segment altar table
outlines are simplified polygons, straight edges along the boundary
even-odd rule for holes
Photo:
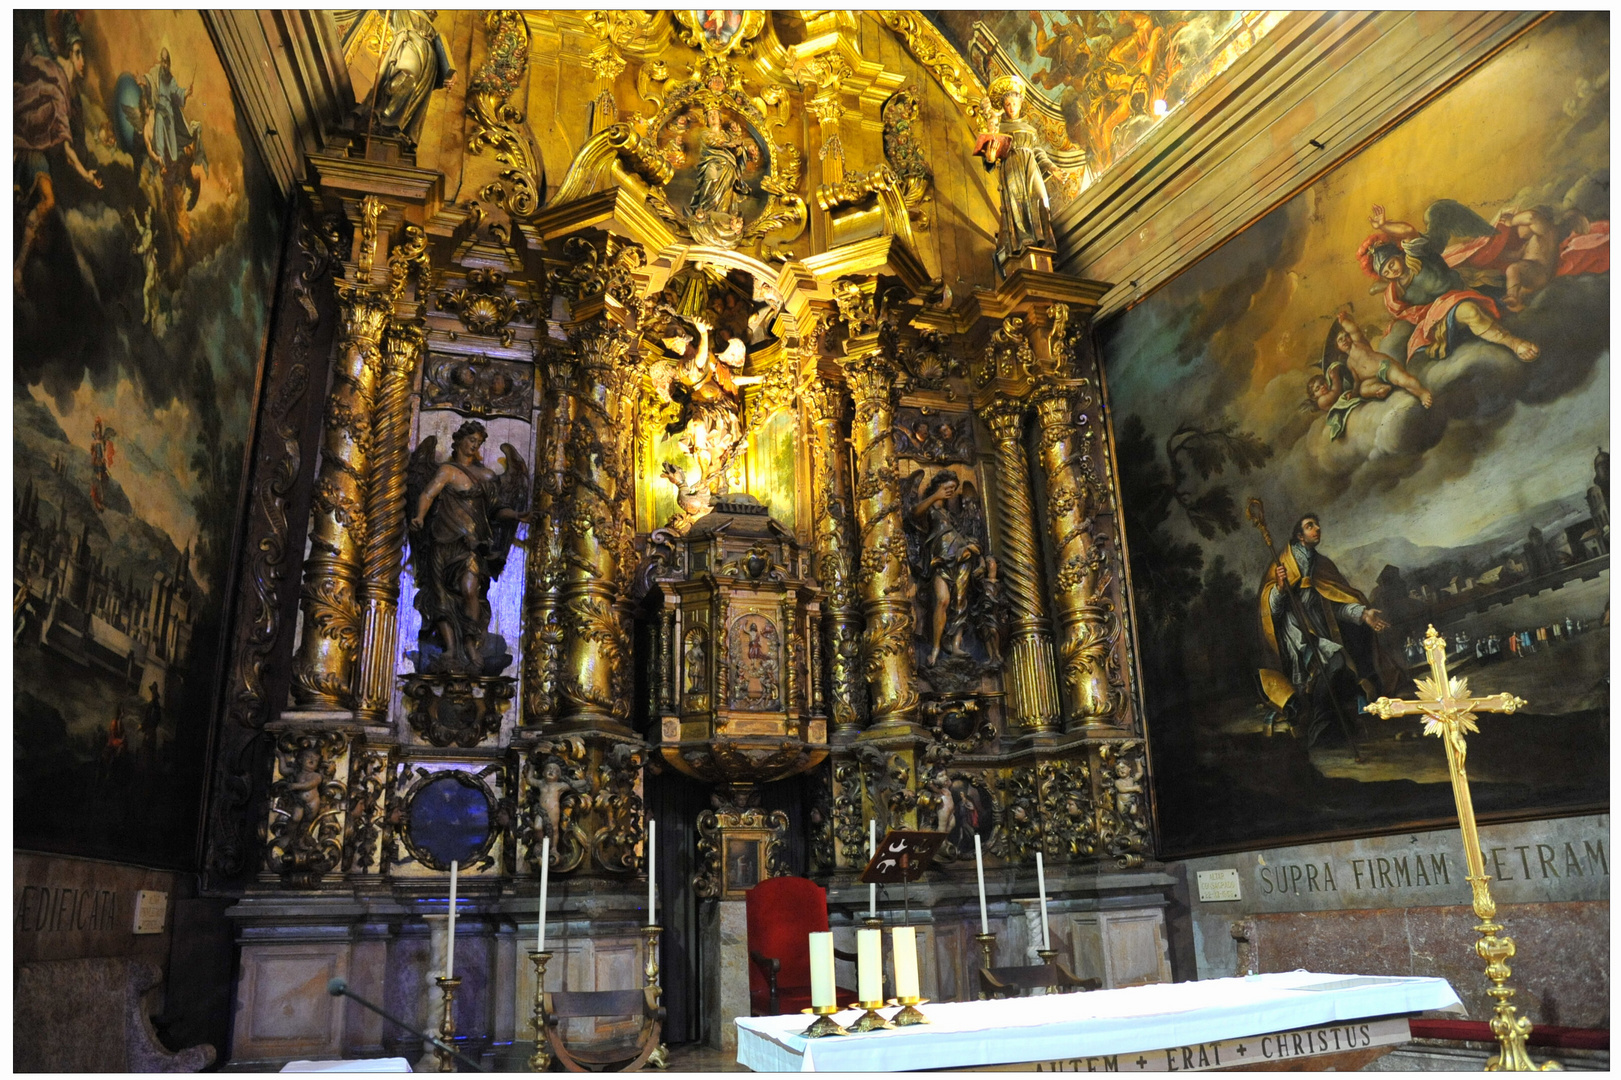
[[[843,1037],[802,1038],[812,1016],[738,1017],[738,1062],[753,1071],[890,1071],[985,1068],[1018,1063],[1075,1062],[1061,1067],[1087,1071],[1086,1059],[1099,1059],[1098,1071],[1189,1071],[1306,1055],[1298,1051],[1332,1052],[1342,1040],[1345,1050],[1407,1041],[1405,1020],[1382,1020],[1430,1010],[1464,1011],[1457,995],[1444,979],[1326,974],[1295,972],[1023,998],[922,1005],[931,1023]],[[852,1024],[860,1013],[852,1009],[834,1016],[840,1024]]]

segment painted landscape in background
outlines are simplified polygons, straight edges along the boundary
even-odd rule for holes
[[[1357,711],[1370,694],[1412,697],[1427,626],[1445,635],[1452,672],[1478,693],[1512,692],[1530,703],[1516,716],[1482,715],[1467,756],[1476,807],[1484,816],[1556,813],[1608,805],[1609,571],[1608,15],[1556,14],[1368,148],[1272,212],[1102,330],[1138,625],[1162,856],[1262,847],[1300,838],[1366,833],[1454,815],[1442,745],[1412,720],[1382,722]],[[1292,613],[1274,584],[1274,557],[1246,512],[1254,497],[1280,550],[1304,516],[1317,608],[1333,612],[1332,644],[1315,655],[1289,647]],[[1284,576],[1309,604],[1291,562]]]
[[[1032,89],[1060,107],[1071,143],[1088,150],[1090,175],[1096,176],[1136,145],[1150,129],[1258,42],[1286,12],[1248,11],[1102,11],[980,10],[958,9],[926,13],[985,79],[984,53],[999,48]]]
[[[244,134],[225,74],[196,12],[14,12],[14,711],[15,845],[183,867],[193,858],[245,453],[278,249],[281,206]]]

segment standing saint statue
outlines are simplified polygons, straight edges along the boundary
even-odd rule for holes
[[[1084,164],[1084,151],[1056,152],[1044,145],[1039,130],[1022,115],[1025,85],[1017,77],[1005,76],[994,79],[989,89],[989,102],[997,115],[995,130],[980,135],[973,152],[984,159],[986,168],[999,171],[1000,223],[995,258],[998,272],[1005,276],[1030,248],[1055,250],[1057,245],[1051,222],[1051,209],[1045,176]]]
[[[492,580],[501,575],[519,522],[528,521],[529,470],[512,444],[501,444],[508,468],[499,476],[482,463],[481,450],[488,434],[482,424],[468,420],[454,432],[450,460],[436,464],[437,440],[432,435],[422,440],[412,457],[407,474],[407,505],[410,516],[411,567],[417,589],[415,604],[422,616],[418,671],[498,676],[510,661],[502,637],[487,632],[492,616],[487,594]]]
[[[704,112],[704,125],[697,133],[699,155],[695,185],[687,207],[687,216],[701,242],[731,247],[741,236],[744,224],[742,216],[743,202],[751,192],[743,174],[759,162],[760,150],[753,138],[736,122],[725,124],[719,106],[709,105]]]
[[[452,86],[457,75],[450,62],[444,40],[433,23],[435,11],[395,10],[388,13],[392,41],[381,63],[369,116],[378,134],[402,137],[413,146],[417,141],[431,91]]]

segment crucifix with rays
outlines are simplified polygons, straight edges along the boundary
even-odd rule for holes
[[[1367,706],[1366,711],[1383,719],[1415,715],[1424,716],[1424,733],[1437,735],[1443,739],[1464,844],[1475,913],[1482,922],[1474,928],[1481,936],[1474,949],[1487,964],[1485,975],[1494,984],[1486,993],[1497,1002],[1490,1025],[1500,1044],[1500,1054],[1488,1061],[1487,1071],[1540,1071],[1525,1051],[1525,1042],[1533,1027],[1528,1018],[1518,1016],[1509,1001],[1516,991],[1504,985],[1511,974],[1507,961],[1515,955],[1515,943],[1494,920],[1497,909],[1489,891],[1467,777],[1465,733],[1478,733],[1477,712],[1513,713],[1527,702],[1510,694],[1470,697],[1466,678],[1450,678],[1447,673],[1445,640],[1430,626],[1423,645],[1432,677],[1414,679],[1420,698],[1410,701],[1382,697]],[[1548,1062],[1540,1070],[1559,1069],[1558,1063]]]

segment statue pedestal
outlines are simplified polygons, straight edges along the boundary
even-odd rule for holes
[[[730,1054],[735,1053],[737,1046],[737,1030],[733,1019],[750,1016],[748,943],[745,902],[741,901],[703,901],[700,908],[700,955],[702,959],[701,981],[706,1020],[705,1045]]]

